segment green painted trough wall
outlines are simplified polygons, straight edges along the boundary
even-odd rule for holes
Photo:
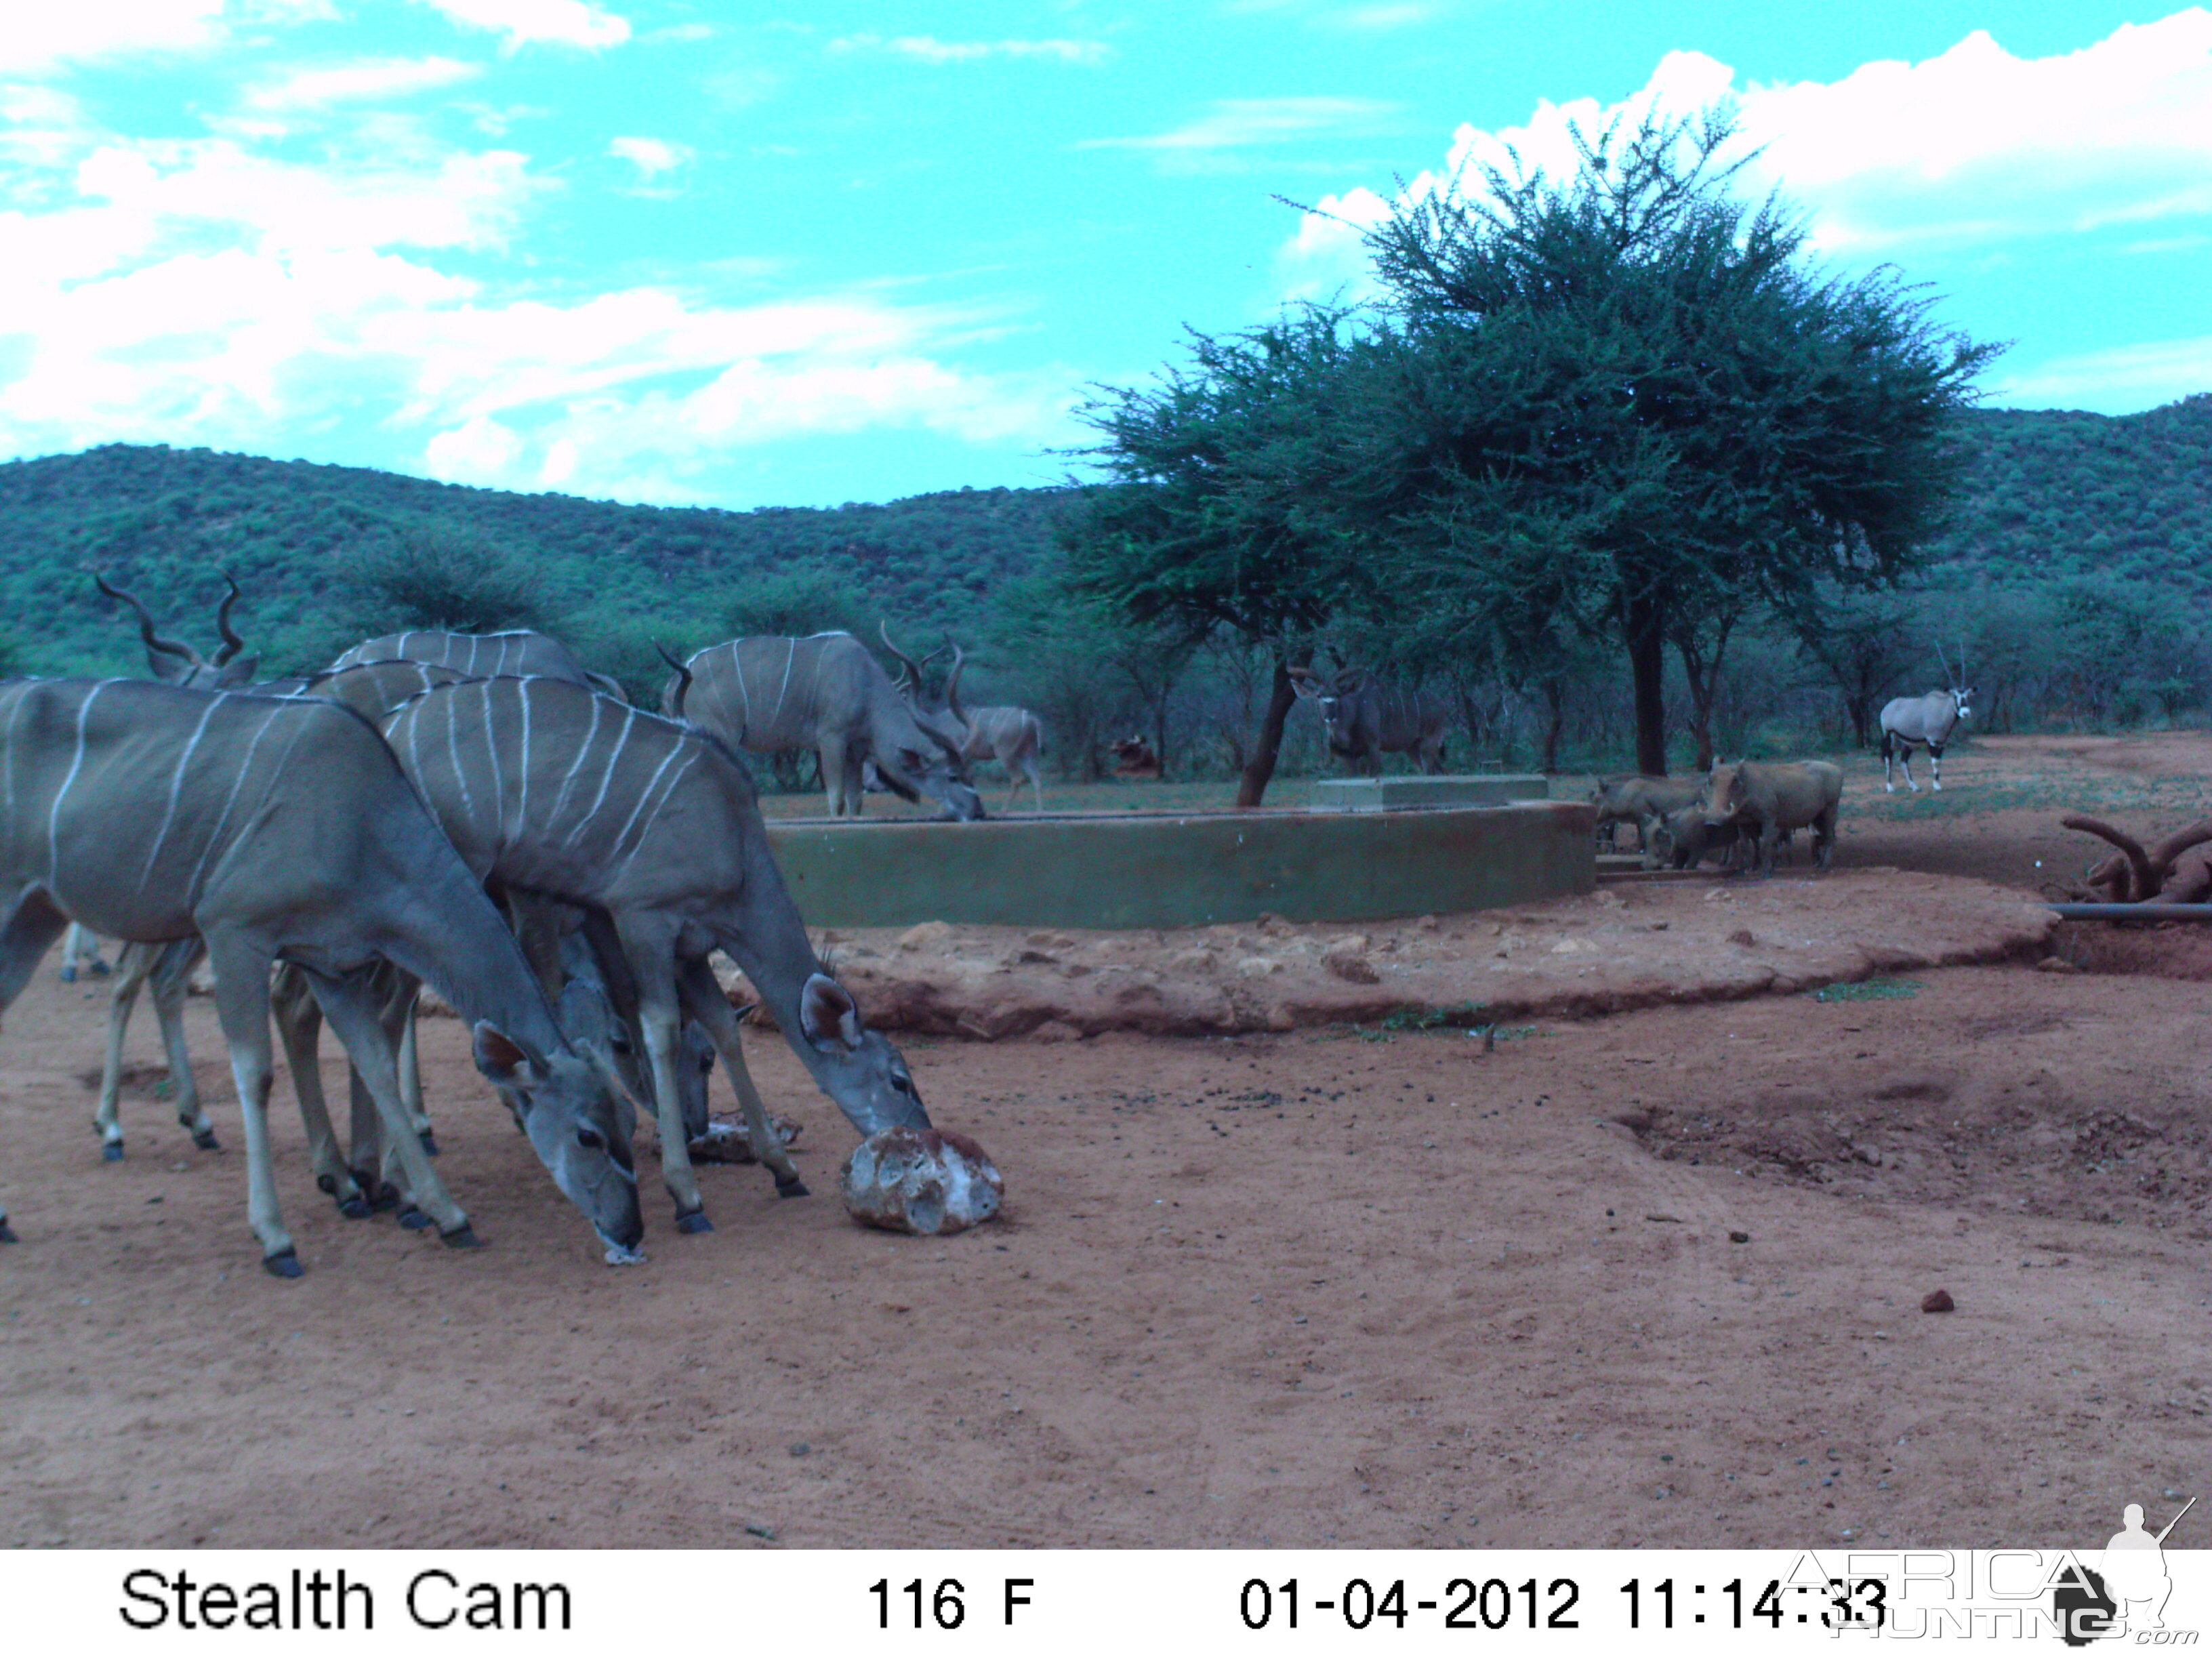
[[[1355,921],[1490,908],[1595,889],[1594,808],[1587,803],[1545,801],[1486,808],[1361,813],[1133,814],[1003,818],[968,824],[936,822],[769,823],[773,853],[803,916],[814,927],[902,927],[934,919],[956,923],[1097,929],[1172,928],[1252,920],[1267,911],[1298,921]]]

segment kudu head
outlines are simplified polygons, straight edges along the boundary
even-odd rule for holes
[[[909,770],[918,787],[940,804],[951,818],[974,821],[988,816],[972,781],[963,751],[969,736],[969,724],[957,702],[957,685],[965,654],[957,645],[947,686],[947,709],[933,713],[922,705],[923,665],[900,649],[889,635],[886,623],[879,618],[879,634],[885,647],[902,666],[902,678],[896,687],[915,726],[941,754],[901,750],[895,762]]]
[[[137,615],[146,650],[149,670],[155,678],[184,688],[210,690],[231,689],[249,684],[258,664],[258,655],[238,656],[245,643],[231,627],[228,616],[241,592],[234,580],[226,577],[229,591],[218,610],[218,630],[225,644],[211,661],[187,645],[158,635],[148,609],[136,597],[107,583],[103,575],[95,574],[95,584],[103,594],[128,605]]]
[[[828,963],[819,963],[801,988],[798,1009],[799,1040],[792,1045],[824,1091],[865,1137],[892,1127],[930,1127],[930,1121],[902,1054],[881,1032],[864,1028],[855,1000],[830,972]]]
[[[620,1109],[605,1079],[593,1062],[568,1047],[539,1058],[488,1023],[479,1021],[473,1030],[472,1053],[478,1069],[507,1099],[526,1136],[561,1190],[586,1216],[611,1255],[635,1253],[644,1231],[632,1152]]]
[[[1288,670],[1296,696],[1315,702],[1322,722],[1334,737],[1349,726],[1348,699],[1365,684],[1367,677],[1364,670],[1347,668],[1340,671],[1333,681],[1326,680],[1305,666],[1291,666]]]

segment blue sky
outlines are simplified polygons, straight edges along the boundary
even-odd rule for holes
[[[1361,292],[1357,224],[1506,140],[1539,160],[1563,155],[1565,125],[1647,99],[1678,109],[1735,96],[1758,173],[1802,210],[1821,258],[1844,272],[1887,260],[1940,294],[1942,322],[2012,345],[1984,380],[1991,404],[2131,412],[2212,386],[2212,12],[2111,3],[1607,5],[1526,0],[1194,0],[1170,5],[816,3],[796,10],[707,0],[63,0],[10,18],[0,49],[0,456],[33,456],[126,440],[375,466],[459,483],[732,507],[884,500],[927,489],[1056,482],[1086,433],[1069,415],[1091,385],[1139,382],[1176,352],[1185,325],[1216,332],[1261,321],[1289,298]]]

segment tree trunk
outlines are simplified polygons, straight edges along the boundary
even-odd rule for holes
[[[1549,712],[1549,719],[1543,740],[1540,769],[1547,775],[1559,771],[1558,752],[1564,726],[1565,684],[1563,680],[1553,677],[1542,682],[1542,690]]]
[[[1276,767],[1285,721],[1297,696],[1285,659],[1278,657],[1274,663],[1271,694],[1252,757],[1243,770],[1235,805],[1239,809],[1258,808]]]
[[[1692,701],[1691,728],[1695,750],[1695,770],[1710,773],[1715,763],[1712,726],[1726,647],[1736,618],[1735,613],[1724,614],[1717,627],[1710,659],[1699,647],[1695,623],[1677,628],[1674,641],[1683,667]]]
[[[1632,597],[1626,602],[1624,621],[1634,685],[1638,771],[1654,777],[1667,775],[1663,685],[1665,632],[1662,606],[1656,599]]]

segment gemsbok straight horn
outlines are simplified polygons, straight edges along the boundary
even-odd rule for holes
[[[0,1011],[19,995],[42,955],[72,919],[120,939],[157,944],[200,935],[216,973],[216,1000],[240,1096],[246,1153],[249,1219],[270,1273],[292,1278],[302,1270],[280,1212],[266,1115],[270,1084],[270,973],[279,959],[301,968],[363,1075],[416,1199],[450,1244],[476,1243],[467,1216],[438,1180],[401,1109],[392,1048],[380,1024],[368,969],[384,961],[431,984],[470,1023],[478,1069],[525,1102],[528,1136],[563,1192],[582,1209],[611,1250],[632,1251],[642,1233],[635,1175],[605,1082],[566,1042],[518,945],[374,727],[355,712],[325,701],[186,690],[140,681],[15,681],[0,692]]]

